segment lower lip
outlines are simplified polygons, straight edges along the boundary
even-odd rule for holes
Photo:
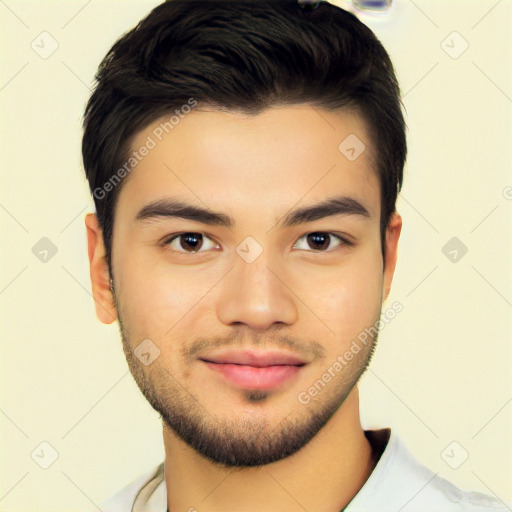
[[[223,364],[207,362],[204,363],[210,368],[221,373],[226,379],[239,387],[256,390],[268,390],[279,386],[296,374],[300,371],[301,367],[297,366],[279,365],[264,367],[257,367],[245,365],[233,364]]]

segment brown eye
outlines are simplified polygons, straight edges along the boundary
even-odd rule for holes
[[[196,252],[201,248],[203,242],[201,234],[187,233],[180,236],[181,240],[180,245],[184,250],[190,250]]]
[[[200,233],[188,232],[174,235],[163,243],[170,247],[174,252],[189,253],[204,252],[204,251],[212,248],[219,247],[208,237]]]
[[[307,236],[308,243],[311,248],[315,250],[323,250],[328,248],[330,243],[330,235],[323,233],[312,233]]]
[[[331,250],[344,245],[349,246],[353,244],[333,233],[323,232],[314,232],[305,235],[298,240],[294,246],[296,248],[312,252],[312,251],[323,252],[331,252]],[[334,248],[332,247],[333,243],[335,244]]]

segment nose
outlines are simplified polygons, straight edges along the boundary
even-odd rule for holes
[[[235,257],[234,266],[221,283],[220,295],[217,304],[217,315],[220,321],[226,325],[245,325],[255,330],[262,331],[266,330],[277,324],[283,324],[290,325],[296,322],[298,317],[297,299],[290,287],[286,282],[286,277],[283,272],[278,270],[275,264],[271,266],[265,250],[255,261],[249,263],[237,256]]]

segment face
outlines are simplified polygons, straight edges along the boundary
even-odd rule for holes
[[[386,234],[387,258],[383,268],[380,231],[380,185],[372,164],[372,144],[363,120],[355,114],[330,112],[302,106],[272,108],[252,117],[228,112],[194,109],[161,140],[158,121],[137,135],[131,149],[136,150],[152,140],[156,143],[129,175],[116,204],[112,251],[112,272],[115,295],[115,309],[104,286],[105,276],[99,278],[95,293],[99,314],[106,322],[105,310],[118,317],[127,361],[141,391],[175,434],[208,459],[227,466],[255,466],[279,460],[304,447],[339,409],[369,362],[376,339],[361,340],[361,333],[378,321],[382,304],[391,283],[401,219],[395,215]],[[354,133],[366,148],[355,160],[349,149],[340,152],[339,144]]]

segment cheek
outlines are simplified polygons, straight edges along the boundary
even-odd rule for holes
[[[189,317],[197,315],[197,311],[201,310],[201,300],[213,286],[218,279],[216,274],[217,270],[187,266],[174,266],[161,261],[151,261],[142,253],[138,255],[133,252],[130,256],[121,260],[116,268],[116,288],[119,282],[118,292],[122,319],[126,328],[135,339],[153,338],[157,341],[161,341],[165,338],[172,337],[174,329],[183,329]]]
[[[157,342],[176,337],[178,331],[201,334],[217,326],[215,297],[224,284],[218,280],[229,269],[222,263],[202,266],[171,265],[164,259],[149,259],[146,250],[122,251],[125,256],[114,261],[116,287],[122,320],[134,343],[149,337]],[[349,259],[338,265],[318,265],[306,264],[288,269],[286,280],[299,299],[296,306],[303,312],[297,321],[314,337],[322,337],[327,347],[329,337],[334,345],[347,344],[362,331],[376,321],[380,312],[382,293],[382,275],[380,245],[369,244],[359,250]]]
[[[334,343],[338,346],[342,344],[349,344],[357,335],[376,321],[380,315],[382,296],[382,272],[375,255],[358,254],[357,263],[319,274],[315,280],[315,286],[308,289],[308,305],[318,316],[328,328]]]

